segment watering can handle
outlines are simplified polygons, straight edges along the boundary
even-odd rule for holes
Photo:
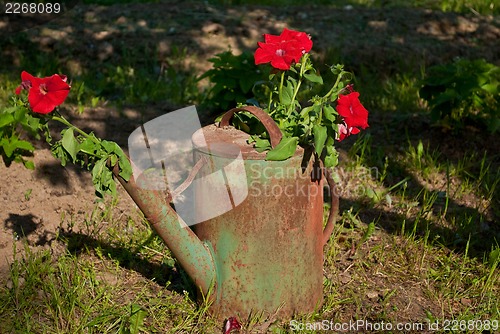
[[[235,113],[241,111],[245,111],[250,113],[256,117],[265,127],[269,134],[271,146],[274,148],[278,145],[281,140],[282,136],[281,131],[278,126],[272,118],[266,112],[259,108],[254,106],[245,106],[243,107],[233,108],[225,113],[222,118],[219,124],[219,127],[223,127],[228,126],[230,121]]]
[[[323,173],[326,179],[329,186],[330,195],[331,199],[331,205],[329,215],[325,226],[323,232],[323,245],[326,245],[330,237],[333,232],[337,215],[339,210],[339,196],[336,190],[336,185],[334,180],[331,174],[331,169],[323,168]]]

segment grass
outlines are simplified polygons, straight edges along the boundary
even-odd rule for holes
[[[398,0],[352,0],[348,1],[330,0],[316,0],[312,4],[321,5],[348,6],[364,6],[374,8],[385,8],[404,7],[429,8],[449,12],[471,13],[486,15],[496,15],[500,12],[499,6],[495,1],[487,0],[442,0],[438,1],[432,0],[418,0],[414,1]],[[310,5],[312,1],[298,0],[270,0],[213,0],[213,2],[228,5],[240,5],[244,4],[277,6],[290,5],[294,6],[305,5]]]
[[[441,323],[445,321],[500,321],[500,264],[499,153],[493,150],[468,150],[463,143],[465,135],[457,137],[443,135],[442,129],[432,127],[424,105],[418,96],[419,80],[425,71],[424,66],[401,67],[400,73],[388,73],[366,66],[357,77],[368,109],[372,111],[370,131],[339,145],[343,155],[337,172],[339,187],[342,191],[341,214],[333,235],[325,249],[324,304],[317,312],[296,317],[294,323],[274,321],[258,315],[243,320],[244,330],[253,333],[267,331],[286,334],[297,324],[316,324],[326,319],[336,323],[363,320],[373,323]],[[151,230],[144,220],[135,220],[116,211],[117,202],[109,200],[105,205],[97,205],[84,221],[76,221],[70,216],[63,217],[55,251],[34,252],[26,245],[11,262],[9,279],[0,286],[0,333],[220,333],[222,324],[213,319],[207,310],[210,303],[195,304],[196,289],[163,243]],[[196,72],[185,60],[190,52],[179,45],[160,60],[154,57],[158,50],[148,48],[120,54],[120,61],[100,65],[100,75],[89,68],[75,76],[75,90],[79,93],[68,101],[75,107],[104,104],[116,106],[158,103],[167,97],[172,106],[201,101],[203,92],[196,84]],[[0,43],[23,46],[25,53],[38,56],[18,58],[19,68],[36,69],[43,73],[72,71],[48,53],[39,52],[36,45],[21,34]],[[1,64],[0,108],[17,85],[19,75]],[[466,11],[472,9],[488,14],[486,2],[442,1],[434,5],[436,9]],[[476,143],[487,145],[492,138],[477,132]],[[443,138],[456,144],[446,148]],[[424,7],[428,3],[414,1],[415,5]],[[382,6],[381,2],[371,1],[371,6]],[[353,4],[368,5],[365,0]],[[390,5],[402,5],[394,0]]]

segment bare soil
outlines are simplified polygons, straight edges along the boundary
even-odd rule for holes
[[[279,8],[242,6],[234,7],[217,7],[204,2],[167,0],[156,3],[119,5],[109,7],[78,5],[67,14],[42,26],[30,29],[27,33],[28,39],[39,47],[39,52],[49,52],[58,56],[70,71],[69,75],[78,75],[85,71],[95,71],[97,76],[103,63],[113,63],[119,65],[127,53],[136,49],[151,48],[155,51],[159,68],[175,47],[187,47],[186,66],[196,71],[208,70],[210,57],[231,47],[234,51],[252,50],[263,33],[278,33],[285,26],[311,33],[317,54],[335,53],[356,72],[363,65],[381,67],[389,74],[396,73],[403,59],[424,58],[426,65],[447,62],[458,56],[483,58],[500,66],[500,25],[498,19],[478,16],[435,12],[427,10],[393,8],[385,9],[364,9],[332,8],[316,6]],[[36,171],[31,171],[18,164],[7,167],[0,163],[0,282],[7,273],[15,248],[21,253],[25,241],[33,249],[50,249],[57,253],[62,245],[56,241],[62,222],[73,221],[80,225],[89,216],[95,205],[95,197],[89,173],[73,167],[63,168],[51,155],[46,146],[40,144],[34,156]],[[140,123],[180,106],[171,105],[167,96],[165,102],[144,107],[126,106],[120,110],[107,106],[90,108],[82,115],[78,115],[71,106],[65,107],[75,122],[105,138],[115,140],[125,147],[127,137]],[[429,305],[421,288],[393,281],[389,287],[384,280],[380,289],[398,289],[401,310],[413,302],[411,311],[423,315],[423,309],[439,309],[439,305]],[[136,215],[134,203],[120,190],[119,211],[126,215]],[[11,47],[0,51],[2,58],[16,66],[23,50]],[[24,54],[25,58],[36,54]]]

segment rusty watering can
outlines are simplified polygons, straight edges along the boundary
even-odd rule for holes
[[[147,178],[132,178],[127,182],[119,177],[116,167],[114,174],[141,210],[203,295],[210,293],[212,313],[219,317],[237,316],[241,319],[255,313],[274,314],[280,318],[287,318],[299,313],[307,313],[320,308],[323,298],[323,249],[333,230],[334,220],[338,207],[338,197],[333,193],[334,185],[331,175],[314,162],[302,148],[298,148],[293,157],[283,161],[265,161],[265,153],[258,153],[247,141],[249,135],[228,125],[235,112],[246,111],[257,117],[269,133],[271,145],[275,147],[283,136],[275,122],[261,109],[249,106],[230,110],[223,117],[218,125],[210,125],[195,132],[192,138],[195,165],[186,180],[175,190],[155,190],[147,186]],[[175,211],[170,202],[189,186],[195,188],[194,215],[197,223],[190,227]],[[331,191],[332,204],[326,226],[323,226],[323,174]],[[223,203],[230,203],[229,208],[218,208]]]

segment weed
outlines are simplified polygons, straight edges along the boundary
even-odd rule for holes
[[[213,68],[201,75],[197,80],[209,79],[211,86],[205,97],[203,103],[207,108],[217,110],[228,110],[240,103],[247,103],[257,95],[264,96],[258,91],[263,87],[254,86],[254,83],[264,83],[269,76],[269,71],[254,64],[253,54],[249,52],[245,52],[239,55],[235,55],[230,51],[225,51],[208,60],[213,64]]]
[[[500,128],[500,116],[498,112],[500,104],[499,92],[500,68],[483,60],[476,60],[460,59],[451,64],[439,65],[429,68],[419,95],[428,102],[435,122],[439,121],[449,126],[463,130],[470,123],[474,121],[483,123],[492,134]]]

